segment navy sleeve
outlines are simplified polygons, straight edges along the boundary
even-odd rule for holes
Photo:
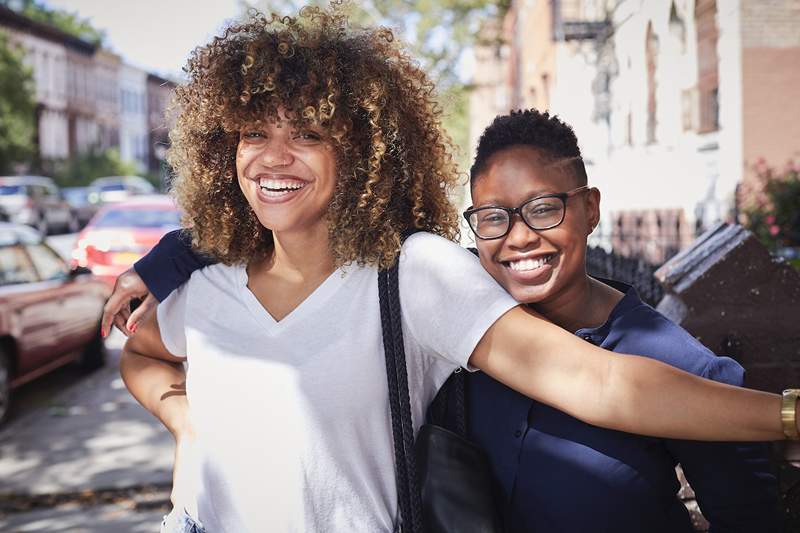
[[[779,498],[777,480],[770,458],[770,443],[721,443],[678,440],[669,440],[665,442],[668,450],[682,466],[687,479],[694,490],[701,511],[710,524],[709,533],[769,533],[782,531],[778,505]],[[709,364],[702,376],[721,382],[741,386],[743,381],[743,369],[734,360],[720,356]]]
[[[163,301],[169,294],[188,280],[193,272],[213,263],[211,259],[194,251],[191,246],[191,242],[186,233],[181,230],[175,230],[164,235],[157,245],[146,255],[134,264],[134,269],[142,279],[149,290],[159,301]]]

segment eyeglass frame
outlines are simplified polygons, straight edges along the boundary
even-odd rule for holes
[[[484,206],[476,208],[472,207],[465,210],[462,214],[475,237],[481,240],[494,240],[502,238],[509,234],[513,226],[513,215],[518,214],[520,218],[527,227],[534,231],[540,231],[554,228],[562,224],[566,216],[567,204],[567,199],[583,192],[589,190],[589,186],[585,185],[566,192],[544,194],[527,200],[515,208],[511,208],[502,206]],[[546,198],[557,198],[561,201],[563,206],[561,219],[557,223],[541,228],[534,228],[525,218],[522,214],[522,209],[529,203]],[[499,209],[508,213],[508,222],[506,231],[495,237],[481,237],[473,227],[469,220],[472,215],[480,211],[490,209]]]

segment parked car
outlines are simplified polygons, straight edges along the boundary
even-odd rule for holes
[[[91,187],[66,187],[62,189],[63,197],[70,206],[79,228],[84,227],[98,211],[101,207],[99,197],[97,190]]]
[[[132,198],[128,201],[110,204],[103,207],[79,234],[72,256],[72,265],[87,267],[112,287],[116,277],[149,251],[160,239],[166,233],[180,226],[180,212],[171,198],[163,195],[153,195]]]
[[[20,386],[54,369],[71,362],[77,362],[83,369],[90,370],[104,365],[105,349],[100,332],[100,320],[104,303],[109,294],[108,286],[96,279],[87,268],[70,268],[64,260],[43,241],[40,233],[24,225],[0,223],[0,424],[7,417],[13,391]]]
[[[54,181],[50,178],[37,176],[6,176],[0,178],[0,206],[7,214],[10,222],[28,225],[35,228],[45,235],[55,230],[74,232],[78,230],[78,224],[69,205],[64,199]]]
[[[99,197],[98,199],[100,203],[107,203],[123,201],[132,196],[141,195],[151,195],[157,192],[155,188],[150,182],[143,178],[138,176],[110,176],[96,179],[90,185]]]

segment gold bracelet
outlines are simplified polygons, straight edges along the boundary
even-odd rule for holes
[[[800,396],[800,389],[785,389],[782,394],[781,420],[783,428],[783,432],[786,438],[792,440],[800,440],[800,432],[798,431],[796,409],[798,397]]]

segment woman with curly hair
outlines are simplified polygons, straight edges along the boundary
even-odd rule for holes
[[[174,510],[164,527],[182,531],[394,531],[398,509],[377,289],[377,271],[398,262],[412,414],[417,427],[437,389],[457,367],[480,369],[518,391],[595,425],[653,435],[699,439],[768,440],[782,438],[778,396],[713,383],[645,358],[613,354],[593,346],[523,309],[486,273],[472,255],[454,243],[457,216],[446,195],[457,175],[439,121],[431,84],[385,30],[353,30],[338,10],[304,9],[298,18],[255,16],[195,51],[188,65],[189,82],[177,90],[178,119],[169,156],[176,175],[174,187],[194,247],[213,265],[197,271],[145,318],[122,352],[121,373],[131,393],[170,430],[177,440]],[[403,234],[418,231],[402,243]]]

